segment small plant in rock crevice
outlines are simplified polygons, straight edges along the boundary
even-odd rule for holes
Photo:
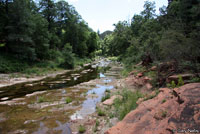
[[[84,133],[86,130],[84,126],[80,125],[79,128],[79,133]]]

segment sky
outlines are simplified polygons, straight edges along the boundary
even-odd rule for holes
[[[130,21],[134,14],[139,14],[144,8],[143,9],[144,1],[146,0],[66,0],[69,4],[73,5],[77,11],[93,30],[97,32],[98,29],[101,33],[107,30],[113,30],[114,28],[113,24],[115,24],[119,21]],[[156,13],[159,14],[159,8],[163,6],[163,5],[167,6],[168,2],[168,0],[155,0],[156,6]]]

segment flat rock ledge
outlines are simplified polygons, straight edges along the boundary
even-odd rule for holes
[[[116,126],[114,126],[107,131],[106,134],[168,134],[187,133],[200,133],[200,83],[190,83],[192,84],[187,84],[179,88],[172,89],[166,88],[159,88],[160,92],[157,97],[143,102],[134,110],[127,115],[122,121],[118,122]]]

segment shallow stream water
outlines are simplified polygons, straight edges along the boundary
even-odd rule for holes
[[[106,90],[112,90],[114,87],[114,82],[116,82],[120,75],[119,73],[121,68],[115,65],[107,60],[102,60],[92,65],[86,66],[81,69],[68,72],[64,74],[58,75],[53,78],[48,78],[38,81],[32,82],[13,85],[8,87],[0,88],[0,134],[16,134],[20,133],[25,134],[71,134],[70,126],[68,123],[69,120],[83,119],[88,115],[94,113],[96,109],[96,104],[100,102]],[[66,104],[66,98],[71,98],[72,102]]]

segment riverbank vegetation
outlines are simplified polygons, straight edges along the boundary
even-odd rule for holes
[[[132,17],[131,22],[125,21],[121,21],[115,24],[115,28],[113,32],[107,35],[101,42],[101,47],[102,53],[108,56],[114,57],[118,57],[119,60],[125,64],[128,71],[123,71],[126,76],[130,71],[134,70],[134,65],[142,61],[142,65],[147,67],[150,65],[158,65],[164,62],[171,62],[175,64],[175,73],[181,73],[185,71],[196,73],[200,70],[200,40],[200,31],[199,27],[200,17],[200,4],[198,0],[170,0],[168,6],[160,8],[160,13],[158,16],[155,11],[155,2],[146,1],[144,5],[144,10],[140,14],[136,14]]]
[[[31,0],[15,0],[11,1],[7,0],[1,0],[0,3],[0,71],[1,73],[20,72],[27,72],[26,68],[46,68],[47,70],[52,69],[63,68],[65,69],[70,68],[74,68],[74,66],[83,64],[90,59],[94,58],[95,52],[98,48],[97,44],[98,36],[88,25],[82,18],[75,9],[72,5],[70,5],[64,0],[56,2],[53,0],[41,0],[37,2],[37,3]]]

